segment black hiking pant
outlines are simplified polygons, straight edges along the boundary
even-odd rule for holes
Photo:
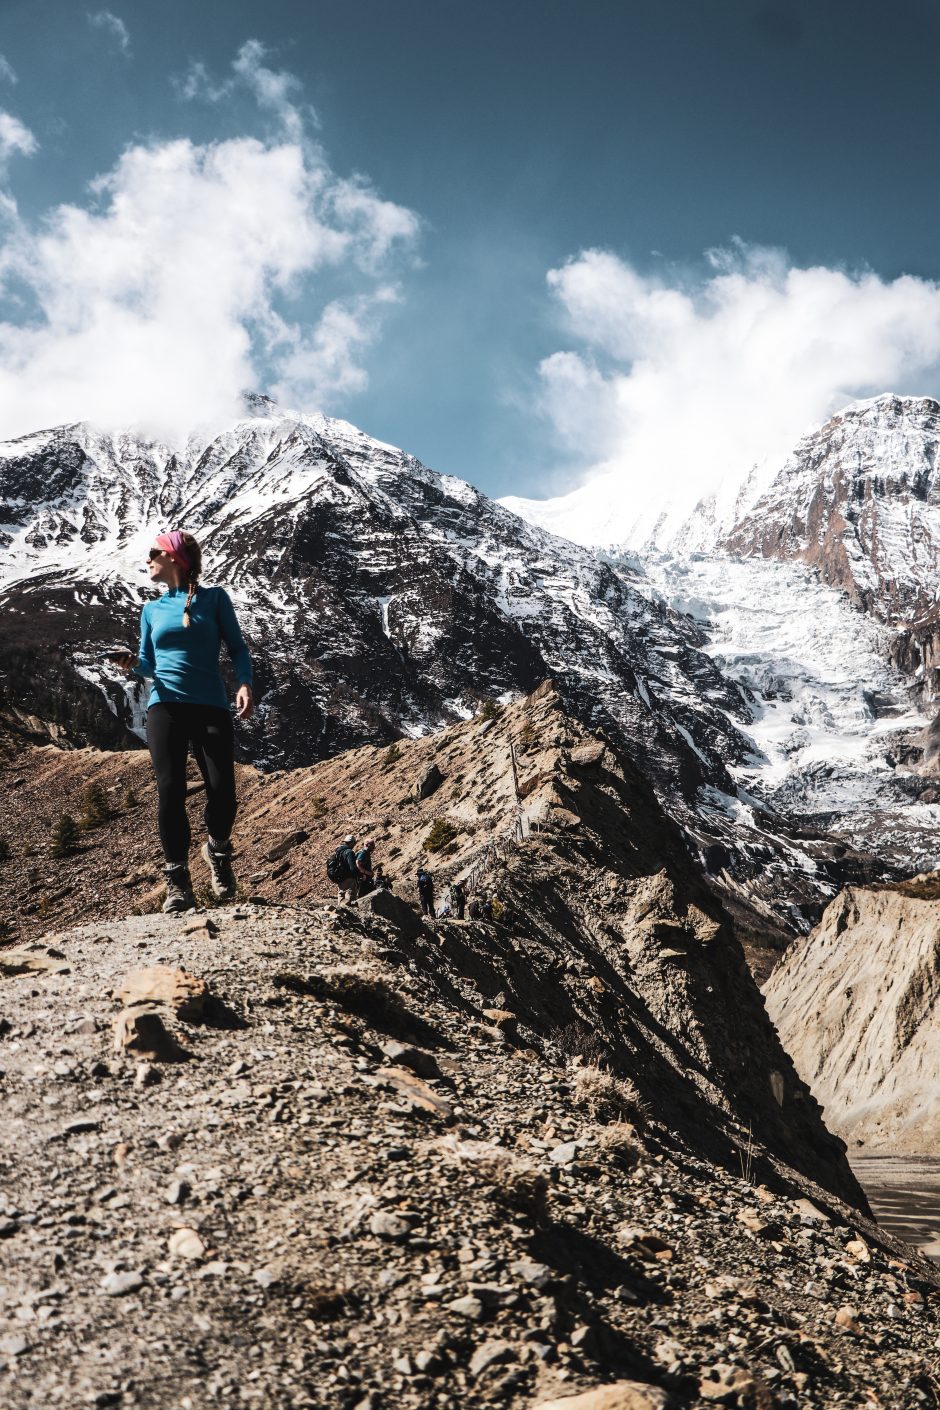
[[[187,760],[190,747],[205,784],[206,798],[204,817],[209,836],[218,841],[228,840],[237,810],[234,767],[234,728],[230,711],[219,707],[179,702],[168,702],[151,705],[147,713],[147,740],[155,772],[158,791],[158,823],[162,847],[168,863],[185,863],[188,859],[191,837],[186,808]]]

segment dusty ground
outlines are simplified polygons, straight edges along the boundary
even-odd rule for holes
[[[0,980],[0,1059],[6,1139],[0,1162],[0,1403],[13,1409],[94,1404],[157,1410],[240,1404],[270,1407],[520,1406],[626,1376],[668,1390],[676,1407],[716,1402],[797,1410],[844,1405],[907,1407],[940,1405],[940,1280],[930,1267],[875,1242],[876,1230],[816,1189],[810,1205],[793,1179],[773,1171],[766,1186],[714,1166],[653,1117],[644,1122],[631,1085],[584,1072],[556,1041],[504,1016],[493,1022],[490,967],[465,963],[463,946],[491,954],[493,935],[452,921],[424,931],[337,909],[241,908],[188,918],[143,917],[54,936],[35,951],[52,971],[10,973]],[[208,982],[214,998],[200,1022],[165,1018],[187,1058],[159,1063],[112,1051],[113,990],[131,968],[180,965]]]
[[[0,950],[0,1089],[8,1139],[0,1156],[0,1406],[95,1405],[185,1410],[216,1404],[348,1407],[530,1405],[542,1397],[626,1376],[667,1391],[676,1407],[710,1403],[791,1410],[845,1404],[901,1408],[938,1405],[938,1271],[867,1219],[865,1197],[773,1032],[730,926],[697,877],[680,838],[637,770],[566,717],[548,689],[486,721],[476,720],[392,752],[365,749],[293,775],[242,778],[239,875],[258,901],[181,918],[158,916],[146,756],[11,751],[3,768],[12,856],[2,865],[7,913],[31,959]],[[448,850],[431,858],[440,882],[456,870],[511,903],[508,924],[422,923],[404,902],[386,916],[325,903],[324,858],[345,829],[373,833],[404,897],[435,819],[455,829]],[[180,965],[210,985],[200,1018],[163,1014],[183,1051],[157,1049],[113,1050],[114,989],[132,968]],[[107,785],[112,817],[85,832],[76,856],[49,857],[49,823],[95,778]],[[507,841],[517,815],[508,744],[515,743],[527,841]],[[433,763],[443,777],[426,799],[415,796]]]

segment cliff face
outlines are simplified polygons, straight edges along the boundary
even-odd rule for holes
[[[940,1088],[936,1079],[940,1060],[940,886],[933,876],[882,889],[847,888],[828,908],[819,927],[790,950],[765,987],[768,1012],[801,1075],[822,1104],[828,1125],[851,1143],[865,1144],[866,1150],[905,1151],[924,1154],[940,1152]]]

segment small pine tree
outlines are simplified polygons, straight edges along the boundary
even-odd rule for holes
[[[520,735],[520,742],[524,748],[528,749],[535,743],[537,737],[535,728],[531,720],[527,720],[523,726]]]
[[[458,828],[444,818],[438,818],[433,824],[424,840],[424,848],[431,853],[441,852],[449,848],[459,834]]]
[[[51,839],[50,850],[53,857],[60,858],[71,854],[75,850],[79,834],[79,829],[73,817],[67,813],[62,813],[53,828]]]
[[[12,856],[12,851],[9,843],[7,839],[3,837],[0,837],[0,862],[8,860]]]
[[[485,720],[493,720],[499,718],[502,708],[497,701],[491,698],[487,698],[482,702],[479,714]]]
[[[90,783],[86,788],[83,795],[83,810],[81,818],[81,825],[84,829],[88,830],[105,823],[110,819],[111,812],[107,794],[103,786],[99,783]]]
[[[124,804],[125,808],[130,809],[136,807],[139,801],[138,797],[134,789],[129,786],[126,790],[124,798]]]
[[[384,762],[387,766],[393,764],[399,760],[401,756],[401,750],[397,740],[390,745],[384,757]]]

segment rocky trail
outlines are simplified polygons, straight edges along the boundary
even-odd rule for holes
[[[16,1406],[194,1407],[249,1404],[277,1407],[530,1405],[624,1379],[640,1386],[623,1406],[910,1406],[938,1404],[940,1275],[858,1213],[754,1151],[734,1174],[677,1134],[631,1082],[573,1056],[563,1033],[537,1033],[518,994],[493,995],[491,969],[465,956],[510,948],[498,927],[385,920],[360,907],[239,907],[181,917],[148,916],[84,927],[2,955],[0,1055],[7,1141],[0,1162],[0,1404]]]
[[[6,1138],[0,1157],[0,1402],[4,1407],[109,1406],[189,1410],[215,1405],[384,1407],[533,1406],[568,1397],[570,1410],[722,1404],[741,1408],[940,1405],[940,1271],[874,1222],[844,1154],[778,1040],[727,917],[703,885],[679,831],[628,759],[570,718],[549,685],[501,712],[389,750],[364,748],[291,775],[242,774],[238,905],[160,916],[146,757],[10,748],[4,760],[11,856],[1,864],[9,941],[0,952],[0,1086]],[[346,827],[374,834],[399,891],[343,907],[330,898],[322,862]],[[456,873],[509,905],[503,924],[421,920],[410,900],[414,865],[429,857],[440,882]],[[102,784],[109,805],[70,857],[49,857],[50,819],[81,803],[90,781]]]

